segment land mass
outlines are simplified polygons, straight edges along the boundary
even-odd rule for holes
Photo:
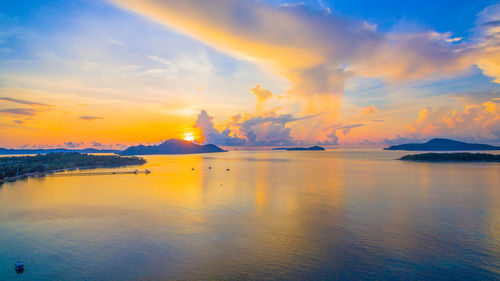
[[[500,155],[489,154],[485,153],[422,153],[424,154],[408,155],[404,156],[399,160],[410,161],[433,162],[500,162]]]
[[[418,151],[470,151],[493,150],[500,150],[500,147],[485,144],[467,143],[453,140],[449,139],[438,138],[434,138],[426,143],[413,143],[397,145],[384,148],[384,150],[395,150]]]
[[[278,150],[295,151],[321,151],[325,150],[325,148],[318,146],[313,146],[311,147],[302,147],[284,148],[274,148],[271,150]]]
[[[118,153],[121,155],[143,155],[166,154],[185,154],[204,153],[227,152],[213,144],[200,145],[190,142],[182,140],[176,139],[170,139],[156,146],[146,146],[142,145],[136,146],[132,146],[121,152]]]
[[[112,167],[118,167],[134,165],[141,165],[147,162],[142,158],[136,157],[113,155],[91,155],[74,152],[56,153],[41,154],[33,156],[22,156],[0,157],[0,182],[29,176],[42,175],[46,173],[61,171],[68,169],[87,168]]]
[[[0,148],[0,155],[20,155],[43,154],[54,153],[67,152],[90,153],[116,153],[120,151],[118,150],[109,150],[89,148],[83,149],[67,149],[63,148],[47,149],[12,149]]]

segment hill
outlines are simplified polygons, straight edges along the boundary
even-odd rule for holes
[[[271,150],[278,150],[295,151],[321,151],[326,150],[322,147],[318,146],[313,146],[311,147],[303,147],[285,148],[274,148]]]
[[[493,150],[500,150],[500,147],[485,144],[467,143],[453,140],[449,139],[438,138],[434,138],[426,143],[419,144],[417,143],[413,143],[397,145],[386,148],[383,150],[395,150],[418,151],[470,151]]]
[[[123,155],[143,155],[166,154],[184,154],[203,153],[226,152],[226,151],[212,144],[200,145],[190,142],[182,140],[176,139],[170,139],[156,146],[146,146],[142,145],[130,147],[123,151],[118,154]]]

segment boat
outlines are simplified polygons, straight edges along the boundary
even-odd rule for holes
[[[147,168],[145,171],[145,174],[147,174],[151,173],[151,170],[150,172]]]
[[[15,264],[15,271],[18,273],[20,273],[24,271],[24,265],[21,261],[17,261]]]

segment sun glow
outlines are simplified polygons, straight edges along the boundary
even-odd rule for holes
[[[185,133],[184,136],[184,140],[187,141],[191,142],[195,140],[195,138],[193,134],[193,133],[188,132],[190,133]]]

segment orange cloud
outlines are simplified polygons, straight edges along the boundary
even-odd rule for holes
[[[256,112],[259,114],[263,113],[265,109],[265,105],[266,101],[272,97],[272,92],[268,90],[263,89],[260,85],[257,85],[253,88],[249,90],[257,97]]]
[[[372,106],[365,107],[361,109],[361,112],[365,115],[370,115],[376,113],[374,112],[383,111],[380,109],[376,108],[376,106],[374,105],[370,105]]]
[[[498,140],[500,137],[500,107],[498,103],[493,101],[488,101],[480,105],[467,105],[463,111],[455,110],[445,107],[435,110],[431,108],[426,108],[421,111],[417,120],[409,125],[409,136],[416,138],[435,136],[440,136],[459,137],[471,139],[485,139]]]

